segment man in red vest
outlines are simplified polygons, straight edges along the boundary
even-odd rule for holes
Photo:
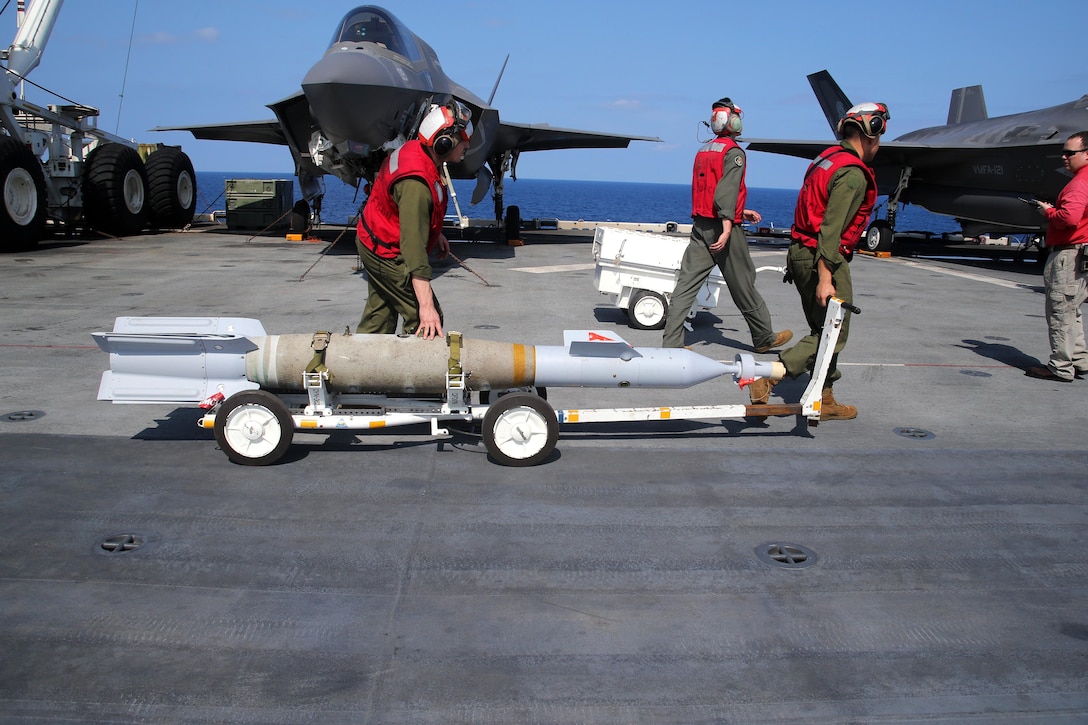
[[[713,103],[710,127],[716,136],[697,152],[693,166],[692,198],[693,227],[667,311],[662,343],[664,347],[682,347],[684,343],[684,321],[715,264],[719,268],[735,304],[747,322],[755,351],[761,353],[785,344],[792,338],[791,330],[773,331],[768,307],[755,287],[756,272],[741,223],[745,221],[758,222],[762,217],[758,212],[746,209],[745,152],[734,139],[742,132],[742,111],[728,97]]]
[[[798,198],[787,259],[787,268],[799,294],[810,332],[793,346],[779,353],[779,359],[791,379],[813,371],[829,299],[832,295],[852,305],[853,293],[849,262],[869,220],[877,198],[877,183],[869,164],[876,155],[890,116],[887,106],[881,103],[863,103],[850,108],[837,125],[842,142],[822,152],[809,167]],[[837,403],[831,387],[842,377],[837,365],[839,353],[844,349],[848,337],[850,313],[846,312],[822,392],[820,420],[848,420],[857,417],[857,407]],[[759,378],[748,387],[753,404],[766,403],[777,379]]]
[[[377,175],[357,226],[357,248],[368,279],[368,299],[356,333],[392,334],[396,332],[398,317],[403,318],[403,333],[430,339],[444,336],[442,311],[431,287],[432,272],[427,255],[435,250],[441,259],[449,253],[449,243],[442,231],[448,200],[448,190],[441,169],[445,162],[457,163],[463,159],[472,133],[471,113],[463,104],[453,99],[447,105],[433,105],[422,121],[416,138],[405,143],[387,157]]]

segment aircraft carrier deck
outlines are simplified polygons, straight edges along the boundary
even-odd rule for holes
[[[1088,380],[1054,383],[1024,377],[1049,349],[1037,267],[857,257],[853,267],[861,315],[854,319],[836,397],[859,408],[858,419],[806,428],[793,418],[564,426],[553,457],[535,468],[508,468],[491,463],[478,438],[434,439],[420,429],[297,437],[283,462],[269,467],[234,466],[197,424],[198,410],[165,405],[114,405],[94,400],[108,359],[89,337],[126,315],[226,315],[259,318],[270,333],[354,329],[366,297],[349,232],[334,246],[205,229],[122,239],[53,241],[29,252],[0,256],[0,354],[7,379],[0,392],[0,520],[10,547],[0,566],[0,722],[468,723],[1085,723],[1088,710]],[[450,329],[488,339],[555,345],[566,327],[611,329],[636,346],[657,346],[660,332],[633,330],[596,290],[586,236],[530,230],[523,246],[455,241],[452,250],[469,267],[438,263],[435,284]],[[684,390],[548,390],[553,405],[588,407],[744,403],[747,395],[724,378]],[[718,360],[751,350],[744,322],[729,300],[695,319],[692,348]],[[803,332],[796,291],[765,271],[758,281],[777,326]],[[755,245],[756,266],[783,264],[784,246]],[[777,386],[782,399],[797,401],[801,380]]]

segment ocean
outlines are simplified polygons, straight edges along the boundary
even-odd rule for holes
[[[523,220],[542,219],[658,223],[690,223],[690,185],[678,184],[528,179],[521,178],[516,181],[506,180],[504,191],[504,206],[517,205]],[[202,213],[225,209],[224,182],[228,179],[251,178],[293,180],[296,200],[301,197],[299,186],[291,174],[233,172],[197,172],[198,199],[197,212]],[[789,228],[798,192],[794,189],[749,188],[748,208],[758,211],[763,217],[760,227]],[[345,224],[354,216],[363,198],[362,193],[332,177],[325,177],[326,192],[322,210],[322,222],[332,224]],[[925,231],[937,233],[960,231],[954,219],[933,214],[917,206],[901,206],[896,226],[898,231]],[[493,218],[494,206],[490,193],[478,206],[468,206],[475,184],[469,180],[455,180],[454,187],[463,215],[474,218]],[[880,206],[878,213],[883,217],[884,209]],[[450,213],[455,213],[451,202]]]

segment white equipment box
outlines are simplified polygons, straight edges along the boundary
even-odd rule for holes
[[[610,296],[610,301],[627,312],[630,327],[638,329],[662,329],[683,256],[689,241],[687,237],[671,236],[600,226],[594,231],[593,256],[596,263],[594,284],[601,293]],[[719,294],[726,283],[715,266],[701,289],[687,317],[691,319],[700,310],[708,310],[717,306]]]

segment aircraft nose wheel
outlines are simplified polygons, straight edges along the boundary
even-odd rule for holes
[[[483,419],[483,438],[486,449],[493,459],[503,465],[521,467],[536,465],[544,460],[553,452],[558,440],[558,420],[552,407],[542,398],[530,394],[514,393],[500,398],[497,403],[489,407]]]
[[[279,398],[263,390],[239,392],[225,400],[216,415],[214,423],[215,438],[227,457],[234,463],[253,466],[268,465],[280,459],[288,449],[293,439],[294,424],[288,409]]]

